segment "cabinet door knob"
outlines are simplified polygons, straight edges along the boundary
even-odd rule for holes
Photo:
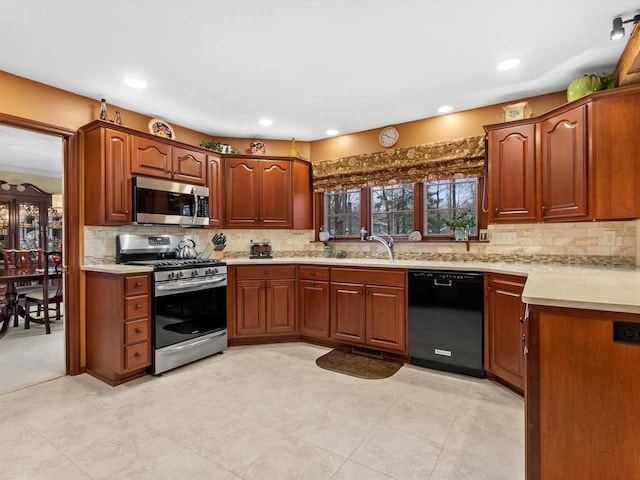
[[[315,271],[311,271],[310,274],[310,275],[315,276]]]
[[[524,317],[520,317],[519,320],[519,321],[522,325],[525,321],[525,318]]]
[[[142,285],[142,283],[141,282],[137,282],[136,285],[136,287],[141,287]]]
[[[139,358],[140,356],[141,358],[141,353],[139,352],[135,352],[134,356]]]
[[[523,333],[522,338],[522,342],[523,344],[526,343],[526,337]]]
[[[140,304],[136,304],[136,308],[135,306],[136,309],[141,309],[142,307],[142,305]]]
[[[543,206],[541,210],[543,211],[541,212],[545,212],[547,211],[547,207],[545,206]]]
[[[135,331],[135,333],[142,333],[142,329],[140,328],[136,328]]]
[[[499,210],[498,208],[494,208],[493,211],[494,214],[498,214]]]

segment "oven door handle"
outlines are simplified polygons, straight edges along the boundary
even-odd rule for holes
[[[161,292],[173,292],[188,291],[196,289],[202,289],[210,286],[214,286],[219,283],[226,281],[226,276],[222,276],[220,277],[216,277],[212,279],[200,280],[191,280],[176,282],[168,282],[168,284],[156,284],[155,290],[157,294]]]

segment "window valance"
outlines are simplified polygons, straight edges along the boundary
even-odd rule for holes
[[[421,145],[316,162],[312,166],[314,191],[319,192],[404,183],[415,183],[432,180],[483,176],[485,161],[485,136],[479,136]]]

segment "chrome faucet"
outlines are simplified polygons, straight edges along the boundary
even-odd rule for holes
[[[382,244],[386,249],[390,260],[393,260],[393,246],[394,244],[393,239],[389,234],[389,239],[388,241],[379,236],[375,235],[374,235],[367,237],[367,240],[372,241],[376,241]]]

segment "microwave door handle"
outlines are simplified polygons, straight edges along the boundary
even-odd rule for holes
[[[198,212],[198,200],[197,189],[193,186],[192,193],[192,194],[194,198],[194,213],[192,221],[192,224],[196,224]]]

